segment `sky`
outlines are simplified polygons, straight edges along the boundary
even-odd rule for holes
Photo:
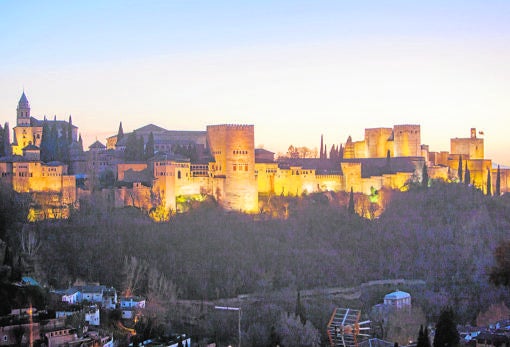
[[[450,151],[450,137],[468,137],[473,126],[484,133],[486,157],[504,165],[510,165],[510,94],[510,1],[384,1],[299,1],[198,1],[190,0],[142,1],[0,1],[0,121],[15,126],[16,106],[23,90],[30,101],[32,116],[65,119],[72,115],[73,124],[78,126],[87,148],[96,139],[104,143],[107,137],[116,133],[121,121],[125,133],[151,123],[170,130],[204,130],[208,124],[255,124],[255,145],[276,152],[286,152],[289,145],[319,147],[321,133],[327,145],[344,143],[350,134],[354,141],[364,139],[364,128],[391,127],[396,124],[421,124],[421,141],[433,151]]]

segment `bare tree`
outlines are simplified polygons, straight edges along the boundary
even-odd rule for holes
[[[33,228],[25,224],[23,227],[20,235],[21,239],[21,246],[23,253],[24,253],[30,256],[35,256],[37,252],[40,248],[41,244],[36,232]]]
[[[177,286],[156,268],[150,268],[147,275],[147,288],[148,286],[147,294],[147,298],[150,302],[151,299],[158,299],[166,301],[175,302],[177,299],[179,292]]]
[[[149,266],[144,262],[133,256],[126,256],[124,260],[125,286],[124,284],[125,291],[125,295],[127,296],[131,295],[139,290],[139,286]]]

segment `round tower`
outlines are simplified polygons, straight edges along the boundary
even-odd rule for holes
[[[30,126],[30,106],[27,98],[24,92],[24,90],[18,103],[17,112],[17,126]]]

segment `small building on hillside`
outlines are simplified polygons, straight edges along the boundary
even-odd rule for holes
[[[409,293],[402,291],[397,290],[397,291],[385,295],[384,300],[384,304],[399,309],[409,307],[411,307],[411,296]]]
[[[122,313],[122,318],[125,319],[133,319],[136,315],[136,311],[145,308],[146,302],[143,298],[135,296],[130,296],[126,297],[121,297],[120,300],[120,306]]]

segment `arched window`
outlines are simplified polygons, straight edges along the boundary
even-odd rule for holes
[[[180,169],[177,173],[178,180],[179,179],[181,179],[181,173]]]

